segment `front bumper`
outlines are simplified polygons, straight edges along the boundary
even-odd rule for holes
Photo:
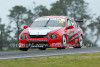
[[[19,48],[27,48],[32,47],[36,48],[43,47],[49,48],[49,47],[53,48],[62,47],[62,38],[57,38],[53,39],[49,38],[51,39],[43,38],[30,38],[28,39],[19,39]]]

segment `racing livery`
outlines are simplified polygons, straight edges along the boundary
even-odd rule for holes
[[[22,50],[27,51],[30,47],[37,48],[41,50],[45,50],[46,48],[50,48],[65,49],[67,47],[71,47],[69,46],[76,48],[81,48],[83,44],[83,32],[82,30],[76,22],[76,20],[75,22],[72,18],[65,16],[43,16],[45,17],[40,17],[35,20],[30,26],[24,26],[25,29],[23,30],[19,36],[19,49]]]

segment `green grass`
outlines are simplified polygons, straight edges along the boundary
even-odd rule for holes
[[[79,54],[65,55],[54,56],[42,57],[35,57],[29,58],[15,59],[1,60],[0,61],[0,67],[100,67],[100,53],[90,53],[88,54]]]
[[[8,50],[4,51],[5,50],[1,51],[0,52],[12,52],[21,51],[19,50]]]

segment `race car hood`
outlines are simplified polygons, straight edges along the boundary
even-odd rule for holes
[[[60,27],[36,27],[32,28],[28,28],[29,35],[46,35],[52,31],[62,28]]]

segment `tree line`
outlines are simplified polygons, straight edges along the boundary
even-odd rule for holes
[[[95,44],[92,46],[97,46],[97,43],[99,39],[100,33],[99,28],[100,30],[100,16],[98,17],[94,20],[92,20],[91,14],[88,13],[88,3],[83,0],[60,0],[56,1],[56,3],[52,3],[51,6],[51,8],[49,9],[46,8],[48,7],[41,5],[34,7],[33,5],[34,9],[33,10],[31,9],[27,9],[26,7],[22,6],[15,6],[11,8],[13,9],[9,10],[10,14],[6,17],[8,17],[10,21],[8,25],[6,27],[4,23],[3,25],[1,18],[0,19],[0,50],[2,50],[2,47],[9,46],[10,43],[18,43],[18,39],[19,35],[23,29],[24,24],[25,25],[29,25],[35,18],[42,16],[69,16],[73,18],[75,20],[84,20],[84,22],[82,23],[80,23],[80,25],[84,32],[84,44],[86,45],[88,43]],[[91,36],[90,37],[93,36],[96,36],[96,40],[95,38],[94,43],[92,40],[88,38],[88,33],[87,34],[88,30],[86,29],[90,29],[92,31],[90,32],[89,33]],[[87,20],[91,20],[90,24],[87,25],[85,24],[89,21]],[[96,33],[93,33],[93,31],[94,31],[97,30]],[[10,46],[9,48],[11,48]]]

